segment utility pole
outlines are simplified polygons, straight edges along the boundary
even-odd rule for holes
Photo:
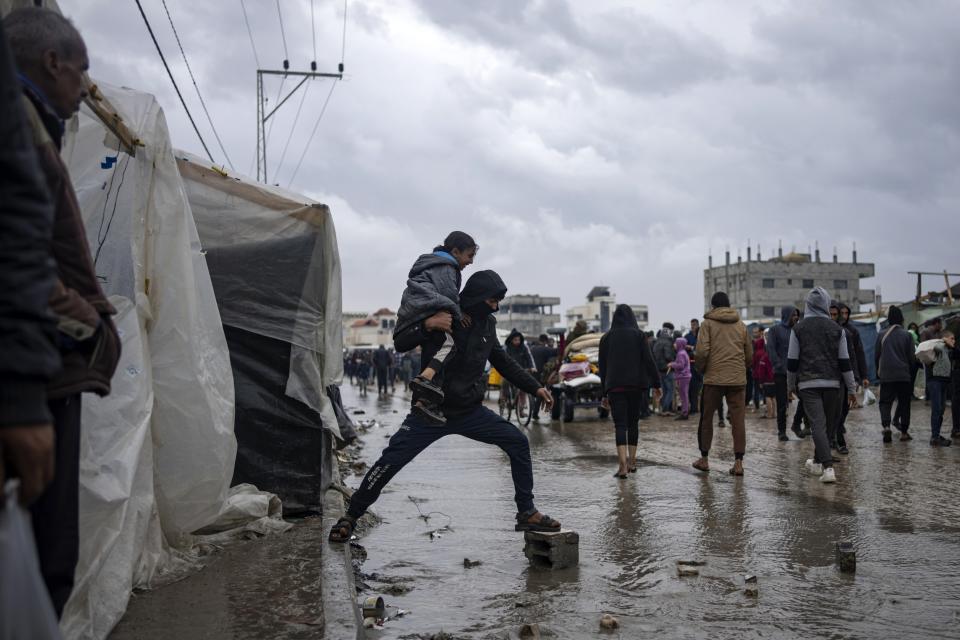
[[[291,71],[287,69],[280,70],[258,69],[257,74],[257,180],[268,184],[267,161],[266,126],[268,120],[275,115],[279,108],[291,97],[309,80],[313,78],[330,78],[339,80],[343,78],[343,63],[339,64],[338,73],[324,73],[316,71],[316,64],[314,61],[311,65],[312,71]],[[263,78],[270,75],[280,75],[285,79],[290,76],[302,78],[299,83],[268,112],[263,84]],[[285,59],[284,66],[289,65]]]

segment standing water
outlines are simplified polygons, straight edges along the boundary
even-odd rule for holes
[[[847,423],[850,454],[836,464],[838,484],[826,486],[804,472],[803,462],[812,455],[812,440],[777,441],[775,421],[747,412],[746,476],[737,479],[726,473],[733,459],[729,429],[716,429],[710,474],[700,474],[689,466],[697,456],[695,418],[686,423],[658,417],[642,422],[638,472],[621,481],[613,477],[616,465],[612,423],[584,411],[566,425],[546,419],[523,429],[531,443],[537,507],[580,534],[580,565],[557,571],[532,568],[523,553],[523,534],[513,531],[515,509],[508,459],[499,449],[457,436],[441,439],[396,476],[372,508],[384,521],[359,539],[368,556],[361,569],[370,594],[383,594],[389,604],[411,612],[367,634],[379,638],[427,638],[442,630],[454,638],[504,638],[531,622],[558,638],[598,637],[600,616],[611,613],[621,624],[612,637],[727,638],[960,638],[960,501],[955,493],[960,447],[934,448],[927,445],[929,412],[919,401],[914,407],[914,441],[882,445],[876,406],[852,411]],[[371,465],[404,418],[409,400],[400,393],[379,401],[374,394],[362,398],[347,385],[343,401],[356,417],[378,421],[363,433],[360,460]],[[836,566],[836,542],[851,541],[856,553],[856,574],[841,573]],[[677,561],[702,562],[697,576],[679,577]],[[746,595],[744,579],[757,575],[758,596]],[[345,480],[355,488],[363,477],[361,472]],[[464,558],[482,563],[466,568]]]

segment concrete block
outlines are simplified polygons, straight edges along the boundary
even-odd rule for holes
[[[836,543],[836,563],[841,572],[852,573],[856,572],[856,557],[855,550],[852,543],[841,541]]]
[[[524,537],[525,543],[524,552],[533,566],[551,569],[560,569],[577,566],[579,562],[579,535],[575,532],[568,530],[562,530],[558,532],[525,532]]]

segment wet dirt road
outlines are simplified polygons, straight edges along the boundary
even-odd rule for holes
[[[622,626],[609,637],[736,638],[960,638],[960,500],[957,496],[960,448],[929,447],[929,411],[922,402],[914,402],[913,442],[881,444],[877,406],[852,411],[847,425],[851,454],[836,465],[839,484],[826,486],[803,472],[803,461],[812,455],[812,440],[777,442],[774,422],[748,413],[746,475],[736,479],[726,474],[733,457],[729,429],[716,430],[710,475],[700,475],[689,466],[696,456],[696,423],[657,417],[641,423],[639,472],[616,481],[612,423],[580,411],[572,424],[533,423],[525,429],[531,443],[537,506],[580,534],[580,567],[561,571],[532,570],[524,556],[522,535],[513,531],[514,506],[507,457],[497,449],[455,436],[442,439],[397,475],[373,508],[385,521],[359,540],[369,554],[362,568],[371,591],[411,613],[367,634],[375,638],[427,638],[441,629],[456,638],[513,638],[522,622],[538,622],[542,633],[561,638],[597,637],[599,616],[610,612]],[[406,401],[401,395],[385,400],[358,397],[355,389],[345,384],[344,401],[357,420],[376,418],[378,423],[363,432],[360,459],[371,464],[404,418]],[[840,574],[835,565],[835,541],[848,539],[856,548],[857,574]],[[676,560],[703,560],[700,577],[677,577]],[[758,575],[759,598],[744,595],[744,575]],[[453,530],[431,539],[429,532],[449,523]],[[464,568],[463,559],[481,560],[481,566]],[[360,484],[359,474],[345,478],[351,488]],[[417,510],[435,512],[426,523]]]

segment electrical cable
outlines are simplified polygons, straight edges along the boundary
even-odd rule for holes
[[[342,42],[342,46],[341,61],[340,63],[341,67],[340,71],[343,72],[343,66],[345,59],[346,36],[347,24],[347,0],[344,0],[344,18],[343,23]]]
[[[130,156],[126,153],[126,161],[122,170],[120,180],[114,199],[113,207],[106,228],[101,238],[98,230],[98,245],[94,259],[94,267],[96,267],[97,262],[107,239],[114,219],[116,214],[118,205],[120,192],[125,178],[126,171],[130,163]],[[104,207],[104,213],[110,196],[108,192]],[[111,185],[112,187],[113,177],[111,177]],[[114,174],[116,173],[116,168]]]
[[[313,57],[312,70],[315,71],[316,60],[317,56],[316,37],[314,4],[314,0],[311,0],[311,26],[312,30],[313,50]]]
[[[338,83],[335,79],[331,85],[330,90],[324,102],[313,129],[295,169],[288,182],[287,188],[289,188],[296,176],[308,151],[324,114],[330,101],[333,92]]]
[[[140,0],[135,0],[152,40],[177,94],[191,124],[211,162],[215,162],[189,110],[176,82],[153,31],[148,19],[142,7]]]
[[[282,41],[284,50],[284,68],[285,70],[289,68],[289,58],[287,44],[280,5],[279,0],[276,0],[276,6],[278,14],[281,32]]]
[[[221,139],[216,129],[196,81],[173,21],[165,0],[161,0],[163,7],[180,50],[187,70],[194,87],[203,110],[217,142],[232,171],[236,171],[225,149]]]
[[[260,65],[258,56],[247,13],[245,6],[244,0],[240,0],[241,7],[252,50],[257,68],[259,69]]]
[[[307,83],[304,89],[291,129],[280,157],[275,175],[279,175],[280,169],[281,169],[289,146],[296,128],[309,88],[312,83]]]

